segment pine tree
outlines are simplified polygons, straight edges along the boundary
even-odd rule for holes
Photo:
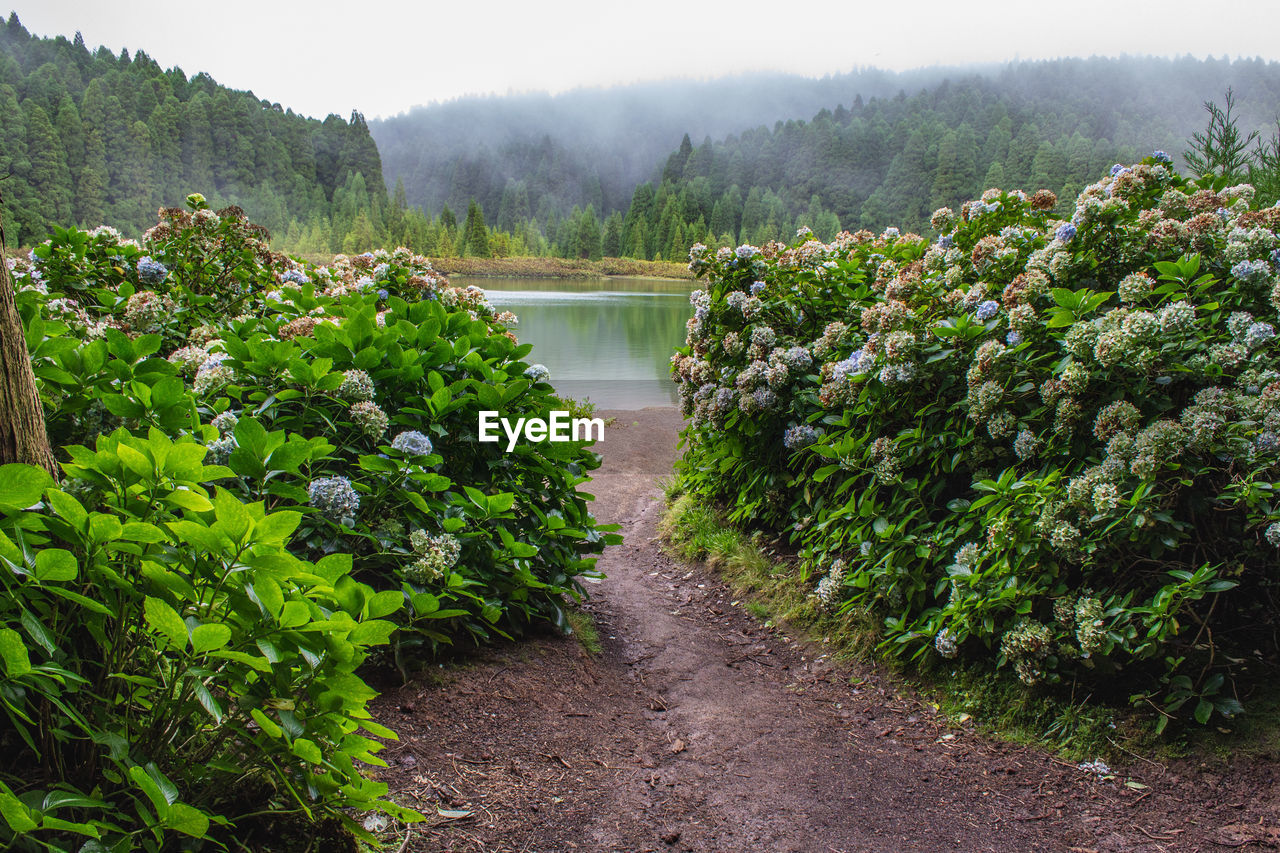
[[[606,257],[618,257],[622,256],[624,219],[620,211],[613,211],[605,221],[601,247],[602,255]]]
[[[24,114],[27,131],[28,171],[24,176],[34,195],[25,216],[31,231],[37,234],[50,232],[54,226],[71,222],[71,208],[74,186],[63,148],[44,109],[33,101],[29,100],[24,103]]]
[[[461,240],[466,255],[478,257],[490,257],[488,232],[480,205],[474,199],[469,202],[466,220]]]
[[[100,131],[93,129],[86,134],[85,151],[85,162],[77,182],[73,208],[74,220],[88,228],[105,221],[106,213],[108,178],[105,150]]]

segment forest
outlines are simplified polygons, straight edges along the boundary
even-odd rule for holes
[[[1088,58],[896,73],[867,68],[818,80],[772,73],[572,91],[461,98],[367,123],[359,112],[317,120],[177,68],[164,70],[144,52],[90,51],[80,38],[36,38],[12,15],[0,30],[0,169],[11,176],[2,193],[11,240],[22,245],[57,223],[110,224],[133,235],[195,188],[216,204],[236,204],[271,231],[275,247],[309,257],[405,245],[432,257],[519,257],[683,259],[691,245],[763,244],[807,227],[823,240],[843,231],[889,225],[924,231],[930,211],[976,196],[989,187],[1050,189],[1066,204],[1099,171],[1159,149],[1178,157],[1205,120],[1202,105],[1233,91],[1236,123],[1264,149],[1278,143],[1271,106],[1280,100],[1280,67],[1262,60]]]
[[[22,245],[43,240],[55,225],[107,223],[135,235],[155,222],[157,208],[177,206],[196,188],[218,206],[236,204],[275,233],[285,234],[291,221],[328,223],[330,232],[344,235],[355,229],[361,211],[380,211],[387,203],[379,155],[363,117],[357,111],[348,122],[333,114],[319,122],[246,93],[219,86],[207,73],[187,77],[180,68],[164,70],[142,50],[114,55],[104,47],[91,52],[81,37],[35,38],[13,14],[0,24],[0,174],[9,176],[0,188],[9,241]]]

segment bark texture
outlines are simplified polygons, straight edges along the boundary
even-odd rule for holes
[[[14,286],[8,268],[3,228],[0,221],[0,464],[23,463],[38,465],[57,477],[59,470],[47,436],[43,410],[25,341],[22,322],[16,308]]]

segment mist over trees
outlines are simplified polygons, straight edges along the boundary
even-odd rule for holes
[[[144,52],[114,54],[103,47],[91,52],[80,38],[31,36],[14,14],[0,24],[0,175],[4,175],[4,215],[11,244],[25,244],[44,239],[54,226],[110,224],[134,235],[153,224],[160,206],[178,206],[189,192],[203,192],[214,205],[238,204],[254,219],[278,233],[310,224],[341,241],[364,211],[379,219],[388,203],[379,154],[362,116],[355,112],[348,122],[332,114],[323,121],[307,118],[245,92],[225,88],[203,73],[189,78],[178,68],[164,70]]]
[[[683,81],[564,93],[458,99],[370,124],[389,181],[403,181],[408,202],[435,209],[480,203],[489,225],[506,232],[543,233],[552,252],[567,253],[565,217],[578,222],[589,205],[599,220],[602,252],[644,258],[680,258],[691,242],[766,241],[805,225],[824,238],[845,227],[923,227],[931,210],[976,196],[989,186],[1053,189],[1066,202],[1111,164],[1163,149],[1179,158],[1191,134],[1204,127],[1202,104],[1233,88],[1242,129],[1269,126],[1280,112],[1280,64],[1257,60],[1091,58],[1019,63],[966,71],[936,68],[902,74],[870,70],[816,80],[783,75],[757,75],[704,82]]]
[[[367,123],[359,113],[319,121],[179,69],[163,69],[143,52],[90,51],[80,39],[34,37],[12,16],[0,25],[0,175],[5,175],[3,215],[13,244],[42,240],[55,225],[113,225],[135,235],[154,222],[156,208],[180,204],[188,192],[203,192],[215,206],[237,204],[272,231],[276,248],[309,255],[407,245],[427,255],[605,257],[682,260],[690,244],[763,243],[808,227],[824,240],[843,229],[899,227],[923,230],[931,210],[978,196],[986,187],[1052,189],[1065,205],[1108,166],[1163,149],[1178,159],[1206,120],[1202,105],[1230,90],[1242,139],[1260,130],[1253,161],[1273,164],[1261,195],[1280,191],[1280,64],[1258,60],[1126,58],[1066,59],[961,69],[935,67],[904,73],[867,69],[816,79],[767,72],[705,81],[675,80],[602,89],[462,98]]]

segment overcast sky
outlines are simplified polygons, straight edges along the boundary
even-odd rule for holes
[[[746,71],[779,70],[818,76],[868,65],[897,70],[927,66],[1067,56],[1142,54],[1280,58],[1280,3],[1275,0],[1165,0],[905,0],[812,0],[802,3],[748,0],[725,3],[655,0],[645,3],[610,0],[471,0],[389,2],[380,0],[8,0],[27,28],[38,35],[82,33],[89,47],[142,49],[166,68],[177,65],[190,75],[205,70],[220,82],[316,117],[359,109],[370,117],[391,115],[415,105],[471,94],[543,89],[548,91],[676,77],[711,77]]]

